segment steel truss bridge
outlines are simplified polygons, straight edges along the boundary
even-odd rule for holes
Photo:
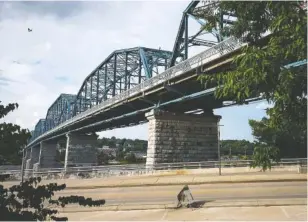
[[[48,109],[45,119],[40,119],[36,125],[29,142],[28,147],[35,145],[43,140],[47,140],[62,136],[69,132],[93,132],[134,125],[146,122],[145,112],[158,108],[178,112],[207,111],[211,112],[212,109],[233,105],[234,103],[225,105],[224,101],[215,99],[213,95],[216,87],[208,85],[206,88],[197,81],[198,75],[205,73],[209,74],[231,69],[230,64],[234,56],[239,53],[241,48],[248,44],[233,37],[222,36],[220,32],[222,27],[232,25],[234,21],[233,15],[229,13],[221,13],[221,20],[217,26],[218,28],[209,33],[201,29],[189,37],[188,17],[203,25],[207,22],[199,18],[201,13],[209,7],[216,7],[216,2],[209,2],[193,1],[188,5],[183,14],[172,52],[159,49],[153,49],[141,47],[117,50],[112,53],[87,76],[76,95],[62,93]],[[188,59],[188,49],[192,46],[202,46],[206,48],[204,51]],[[286,67],[307,65],[305,60],[290,64]],[[261,100],[257,96],[246,102]],[[209,40],[208,35],[214,36],[215,41]],[[264,36],[265,42],[268,37]]]

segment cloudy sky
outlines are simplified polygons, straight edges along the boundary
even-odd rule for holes
[[[189,2],[185,1],[164,1],[108,2],[0,2],[0,99],[2,103],[17,102],[20,106],[18,110],[5,117],[4,121],[16,123],[32,130],[39,119],[45,117],[47,110],[60,93],[67,93],[76,94],[86,76],[114,50],[119,49],[140,46],[172,50],[177,31],[182,14]],[[222,115],[222,139],[246,139],[253,140],[247,119],[261,119],[265,114],[265,102],[246,106],[226,108],[215,110],[215,114]],[[103,132],[99,135],[110,137],[114,136],[119,137],[147,139],[147,124],[135,127]],[[198,28],[198,24],[190,20],[191,27]],[[28,28],[32,28],[34,32],[27,32]],[[193,51],[191,55],[200,49]]]

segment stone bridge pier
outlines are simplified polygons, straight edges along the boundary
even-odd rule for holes
[[[155,168],[155,165],[161,163],[186,162],[195,162],[211,160],[217,160],[218,156],[218,126],[221,116],[217,116],[212,113],[196,114],[188,114],[174,113],[158,110],[153,110],[146,114],[146,116],[149,121],[148,130],[148,144],[146,164],[146,169],[151,169]]]
[[[43,168],[56,168],[58,164],[57,165],[56,158],[56,154],[58,141],[54,140],[50,140],[46,141],[42,141],[40,144],[40,156],[38,164],[36,167]]]
[[[40,152],[40,148],[39,146],[35,146],[30,149],[26,150],[25,159],[26,163],[25,161],[25,169],[32,169],[33,167],[33,163],[34,165],[37,161],[38,163]]]
[[[90,134],[70,133],[66,135],[67,139],[66,144],[65,159],[65,163],[64,165],[65,171],[68,166],[73,165],[95,165],[97,162],[97,140],[98,136],[94,133]]]

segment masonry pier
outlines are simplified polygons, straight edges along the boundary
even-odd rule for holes
[[[74,133],[70,133],[66,135],[67,137],[65,156],[65,161],[64,166],[65,170],[66,170],[68,166],[91,165],[95,165],[97,161],[97,150],[96,152],[97,145],[97,141],[98,135],[94,134],[96,133],[88,134]]]
[[[146,165],[147,169],[151,169],[155,168],[155,165],[161,163],[186,162],[195,162],[213,160],[217,160],[218,156],[218,126],[221,116],[214,115],[212,112],[206,112],[202,114],[187,114],[175,113],[158,110],[153,110],[145,115],[149,121],[148,130],[148,145]]]
[[[40,154],[39,167],[42,168],[53,168],[57,167],[56,157],[57,145],[57,141],[53,140],[49,140],[51,141],[44,141],[40,143]]]

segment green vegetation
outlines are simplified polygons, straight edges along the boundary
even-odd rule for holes
[[[272,164],[273,160],[274,162],[278,162],[279,160],[279,155],[278,157],[279,150],[277,147],[273,147],[259,143],[255,146],[253,156],[253,161],[251,165],[251,167],[255,168],[257,167],[261,167],[263,172],[267,170],[267,169],[271,169]]]
[[[246,158],[241,156],[251,156],[253,152],[254,147],[254,143],[252,143],[246,140],[222,140],[221,142],[220,140],[221,147],[220,151],[222,156],[229,156],[229,157],[233,156],[237,156],[243,158],[241,159],[245,159]]]
[[[131,151],[135,151],[146,152],[147,148],[147,142],[146,140],[142,140],[136,139],[135,140],[129,139],[119,139],[114,137],[108,138],[103,137],[103,138],[98,139],[98,145],[99,147],[108,146],[111,148],[117,148],[122,151],[123,150],[125,150],[127,152]]]
[[[54,220],[59,220],[63,221],[69,219],[65,217],[57,217],[58,211],[54,207],[64,207],[68,204],[73,203],[77,203],[83,206],[99,206],[104,204],[106,200],[94,200],[80,196],[59,197],[58,199],[53,199],[54,193],[65,189],[66,185],[65,184],[59,185],[52,183],[45,185],[39,185],[41,178],[31,178],[19,185],[15,185],[9,188],[6,188],[0,183],[0,210],[1,220],[6,221],[43,221],[51,219]],[[21,152],[22,147],[26,145],[27,141],[30,137],[29,130],[21,129],[20,126],[4,122],[0,124],[0,151],[2,163],[20,164],[22,159]],[[0,105],[0,119],[19,106],[17,104],[10,104],[6,106]],[[0,175],[0,181],[4,180],[10,175]]]
[[[103,152],[100,152],[97,157],[97,164],[100,165],[105,165],[109,163],[109,159],[110,160],[114,158],[108,155]]]
[[[116,153],[115,157],[101,153],[100,152],[99,157],[98,164],[108,164],[109,160],[114,160],[119,161],[120,164],[141,163],[145,162],[145,160],[141,160],[136,158],[135,154],[132,153],[135,152],[141,152],[146,153],[147,151],[147,142],[146,140],[142,140],[136,139],[135,140],[129,139],[119,139],[114,137],[108,138],[103,137],[103,138],[98,139],[98,145],[101,149],[104,146],[108,146],[111,148],[116,148]]]
[[[287,158],[300,158],[307,157],[306,138],[305,140],[304,134],[302,139],[298,139],[297,135],[293,135],[300,133],[295,131],[290,133],[288,124],[291,124],[287,121],[283,121],[279,124],[284,127],[273,127],[269,122],[269,118],[263,118],[261,121],[249,120],[249,123],[252,129],[253,136],[257,139],[258,143],[268,145],[266,146],[279,148],[278,153],[280,157]],[[296,130],[295,126],[293,130]]]
[[[46,185],[39,185],[41,178],[30,178],[29,180],[24,182],[19,185],[15,185],[9,188],[5,188],[0,183],[0,210],[1,220],[8,221],[44,221],[49,220],[62,221],[66,221],[69,219],[66,217],[57,217],[59,207],[64,207],[68,204],[76,203],[82,206],[99,206],[105,204],[105,200],[93,200],[90,198],[86,198],[82,196],[68,196],[66,197],[62,196],[55,200],[53,197],[55,193],[65,189],[66,185],[65,184],[59,185],[55,183],[51,183]],[[6,179],[2,177],[1,180]]]
[[[30,137],[30,133],[27,129],[23,129],[19,126],[11,123],[2,122],[0,125],[0,165],[8,164],[17,165],[21,164],[22,156],[22,149],[27,143],[27,141]],[[1,100],[0,103],[0,119],[4,118],[8,114],[18,108],[18,103],[11,103],[6,106],[1,105]]]
[[[291,63],[307,59],[307,14],[301,7],[302,2],[271,1],[245,2],[232,2],[222,1],[218,3],[220,11],[230,12],[236,16],[237,20],[233,26],[222,27],[222,34],[226,36],[235,36],[250,44],[242,49],[242,54],[234,58],[232,71],[223,72],[212,75],[202,75],[199,80],[208,84],[214,84],[221,87],[216,91],[215,96],[220,99],[234,100],[240,104],[245,104],[246,99],[261,95],[261,97],[274,105],[267,110],[268,117],[260,121],[249,121],[258,142],[258,148],[255,149],[254,156],[255,161],[254,165],[269,168],[270,158],[276,159],[280,156],[292,156],[294,152],[296,157],[307,157],[307,66],[288,68],[284,67]],[[203,13],[203,18],[209,21],[204,28],[209,31],[216,27],[216,22],[220,21],[220,15],[209,9]],[[263,46],[259,44],[261,37],[267,31],[272,32]]]

